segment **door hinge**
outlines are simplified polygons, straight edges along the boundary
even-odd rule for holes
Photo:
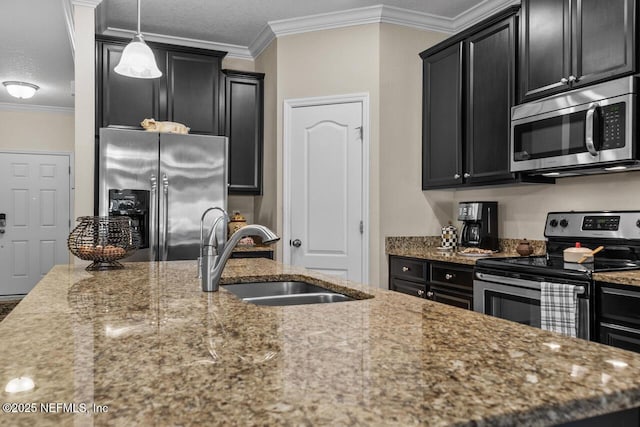
[[[363,127],[361,126],[357,127],[356,128],[357,131],[358,129],[359,135],[360,140],[363,140]]]
[[[71,175],[71,165],[70,167],[69,165],[68,170],[69,175]]]
[[[361,219],[359,226],[359,230],[362,235],[364,232],[364,224],[362,220]]]

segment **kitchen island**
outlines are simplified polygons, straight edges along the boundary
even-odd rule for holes
[[[224,288],[214,293],[201,292],[195,262],[127,263],[122,271],[86,272],[79,266],[55,266],[0,325],[0,380],[3,408],[0,425],[417,425],[550,425],[640,407],[640,354],[571,338],[425,300],[325,276],[265,259],[237,259],[229,261],[223,276],[224,283],[303,279],[364,299],[347,302],[270,308],[242,302]],[[31,390],[8,394],[4,386],[17,377],[30,377],[36,386]]]

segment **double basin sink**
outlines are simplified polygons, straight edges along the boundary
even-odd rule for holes
[[[238,284],[226,285],[220,286],[245,301],[258,305],[279,306],[342,302],[355,300],[355,298],[309,283],[298,281],[275,281],[271,282],[245,283]]]

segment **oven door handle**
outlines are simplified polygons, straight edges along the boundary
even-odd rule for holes
[[[600,106],[597,102],[593,102],[595,103],[590,104],[589,108],[586,113],[585,128],[585,145],[589,153],[594,157],[598,155],[595,140],[596,136],[599,132],[599,125],[598,127],[594,116],[596,115],[597,110]]]
[[[540,285],[541,281],[526,280],[522,279],[510,278],[502,276],[494,275],[483,273],[477,272],[476,275],[477,278],[483,281],[498,283],[499,284],[516,286],[529,289],[533,289],[540,290],[541,286]],[[576,289],[579,295],[584,294],[586,290],[584,286],[576,285]]]

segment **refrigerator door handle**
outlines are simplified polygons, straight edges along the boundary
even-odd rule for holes
[[[169,203],[168,199],[169,183],[168,176],[164,173],[162,178],[163,184],[163,190],[164,212],[163,231],[162,254],[162,260],[166,262],[168,255],[168,221]]]
[[[149,239],[150,261],[156,261],[157,245],[157,233],[155,225],[157,222],[157,178],[153,173],[150,177],[151,194],[150,209],[150,215],[148,227],[149,227]]]

